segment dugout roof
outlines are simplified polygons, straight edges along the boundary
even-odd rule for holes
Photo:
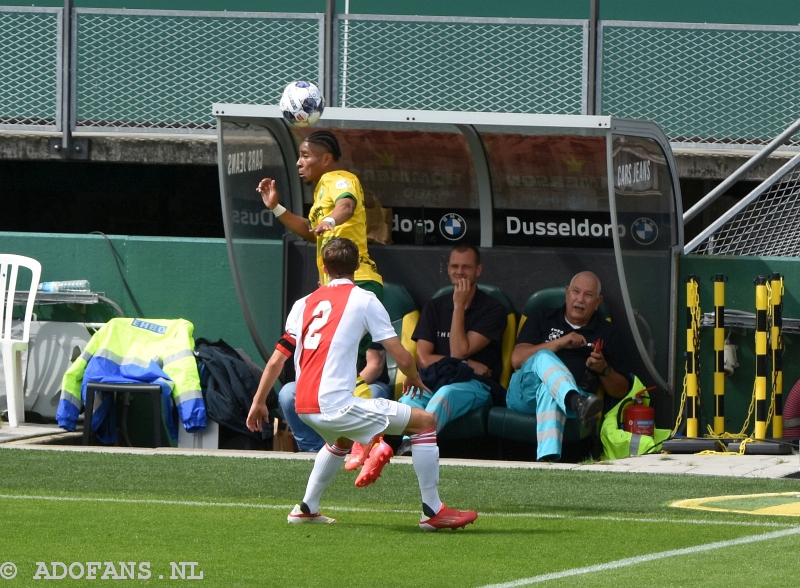
[[[238,269],[259,241],[287,239],[285,229],[264,206],[255,188],[263,177],[276,179],[284,206],[301,215],[307,214],[313,198],[313,187],[303,185],[296,172],[297,149],[304,136],[323,127],[336,133],[342,148],[342,166],[358,175],[366,191],[376,195],[384,208],[391,208],[392,243],[378,252],[381,273],[393,275],[409,260],[417,267],[433,252],[459,242],[472,242],[515,269],[517,275],[497,276],[493,280],[519,302],[544,280],[538,273],[554,274],[552,259],[570,259],[563,270],[603,268],[604,293],[618,308],[611,315],[628,329],[641,358],[644,380],[670,390],[673,380],[677,254],[683,249],[682,210],[676,165],[666,137],[656,123],[603,116],[588,116],[328,108],[313,127],[294,127],[285,122],[277,106],[213,104],[218,123],[219,170],[225,230],[236,285],[257,346],[263,353],[271,349],[275,334],[260,334],[255,308],[258,294]],[[431,296],[424,285],[408,287],[417,298]],[[304,289],[313,286],[313,264],[307,264]],[[308,292],[287,292],[291,299]],[[538,276],[532,283],[523,277]]]

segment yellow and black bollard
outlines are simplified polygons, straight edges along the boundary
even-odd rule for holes
[[[767,355],[767,277],[759,276],[755,281],[756,321],[755,342],[756,368],[754,392],[755,396],[755,420],[754,439],[759,440],[766,439],[767,403],[766,399]]]
[[[725,341],[724,327],[725,323],[724,315],[725,305],[725,283],[728,278],[720,273],[712,277],[714,288],[715,321],[714,330],[714,343],[715,361],[714,384],[715,411],[714,416],[713,431],[714,435],[722,435],[725,431],[724,409],[725,377],[724,365]]]
[[[719,439],[700,437],[699,433],[700,393],[699,381],[700,361],[700,337],[701,315],[698,281],[696,275],[688,275],[686,281],[686,321],[686,363],[683,392],[681,398],[681,405],[673,432],[674,438],[663,441],[661,450],[673,453],[696,453],[704,451],[713,451],[718,447]],[[724,413],[720,395],[717,401],[717,414],[719,421],[715,416],[715,426],[724,427]],[[724,303],[717,296],[717,287],[715,284],[715,301],[718,320],[723,321]],[[722,345],[717,366],[721,371],[724,367],[724,336],[721,337]],[[681,418],[685,418],[685,438],[678,434],[682,424]],[[717,323],[722,334],[723,322]],[[725,280],[720,280],[720,287]]]
[[[772,423],[773,438],[778,439],[783,437],[783,418],[782,393],[783,381],[782,360],[783,350],[782,329],[783,293],[783,275],[774,272],[771,277],[771,290],[770,303],[772,319],[771,335],[772,375],[772,407],[774,412]]]
[[[756,322],[755,339],[756,370],[753,399],[755,408],[755,426],[752,438],[754,442],[747,443],[751,439],[746,439],[740,443],[729,443],[728,451],[749,454],[772,455],[786,455],[791,453],[790,445],[776,442],[782,435],[782,395],[780,389],[782,385],[782,372],[781,355],[783,347],[782,342],[782,306],[783,288],[782,279],[779,274],[772,274],[771,280],[764,276],[759,276],[755,281]],[[771,353],[773,360],[773,406],[775,411],[773,425],[774,440],[766,438],[768,419],[767,392],[767,380],[768,314],[772,310]]]
[[[686,292],[687,298],[686,385],[687,392],[686,399],[686,436],[690,438],[698,438],[699,430],[699,397],[698,376],[697,372],[699,352],[699,322],[697,318],[699,314],[699,298],[697,277],[690,274],[687,278],[687,288]]]

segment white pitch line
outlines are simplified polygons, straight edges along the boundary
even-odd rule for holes
[[[517,518],[602,521],[619,522],[633,522],[655,524],[667,523],[672,524],[692,524],[780,528],[793,527],[792,524],[777,522],[751,521],[720,521],[697,519],[644,518],[610,516],[594,516],[541,513],[493,513],[479,513],[479,518]],[[269,510],[291,510],[293,504],[278,504],[190,501],[101,497],[0,494],[0,499],[58,501],[56,502],[77,502],[160,505],[264,509]],[[419,514],[419,510],[397,509],[372,509],[331,505],[325,507],[325,511],[372,513]]]
[[[505,583],[486,585],[479,588],[514,588],[569,577],[611,570],[672,557],[687,555],[692,555],[702,552],[765,541],[793,535],[800,534],[800,526],[791,528],[757,535],[748,536],[696,546],[633,557],[591,566],[567,570],[520,579]]]
[[[780,528],[793,527],[794,525],[790,523],[755,521],[722,521],[698,519],[683,519],[631,517],[627,517],[603,515],[592,516],[582,515],[573,515],[542,513],[478,513],[482,517],[495,517],[549,519],[582,520],[619,522],[632,522],[656,524],[666,523],[675,524],[696,524],[711,525]]]

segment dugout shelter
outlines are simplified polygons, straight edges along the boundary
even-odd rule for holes
[[[325,127],[336,134],[342,148],[341,166],[357,174],[365,190],[377,196],[391,226],[392,244],[370,244],[370,252],[385,281],[403,285],[419,308],[448,281],[446,265],[449,248],[462,241],[481,246],[484,270],[479,282],[496,286],[508,296],[519,314],[533,293],[556,286],[565,287],[575,273],[588,269],[600,275],[605,303],[612,320],[628,335],[639,378],[647,385],[657,385],[663,396],[655,404],[660,426],[673,422],[671,395],[675,382],[677,262],[683,247],[681,196],[675,162],[666,136],[656,123],[603,116],[588,116],[328,108],[314,127],[290,127],[276,106],[215,104],[223,217],[234,281],[248,328],[260,353],[267,359],[279,334],[262,328],[278,312],[281,324],[291,303],[316,288],[315,246],[290,234],[264,206],[255,188],[264,176],[276,179],[284,207],[306,217],[312,201],[313,187],[302,184],[295,168],[299,144],[308,133]],[[265,299],[265,276],[273,276],[279,263],[282,281],[282,301]],[[265,255],[264,243],[282,242],[282,259]]]

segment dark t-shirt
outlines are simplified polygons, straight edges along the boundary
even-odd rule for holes
[[[490,344],[469,358],[485,365],[491,370],[491,379],[498,381],[502,371],[502,337],[507,325],[507,318],[505,310],[501,303],[479,289],[477,289],[470,305],[465,312],[465,331],[473,331],[490,339]],[[412,337],[413,341],[424,340],[434,344],[434,354],[450,357],[450,331],[454,307],[452,295],[444,295],[430,300],[424,307]]]
[[[630,355],[624,338],[615,324],[599,318],[596,312],[587,325],[575,330],[565,319],[565,306],[557,309],[546,309],[533,314],[524,324],[517,338],[517,343],[539,344],[556,339],[574,331],[583,336],[588,343],[593,343],[599,339],[603,340],[602,354],[613,369],[626,377],[632,383]],[[572,373],[580,385],[587,371],[586,362],[591,352],[591,346],[582,348],[562,349],[555,353]],[[600,380],[595,377],[592,383],[594,388],[586,391],[594,393]]]

